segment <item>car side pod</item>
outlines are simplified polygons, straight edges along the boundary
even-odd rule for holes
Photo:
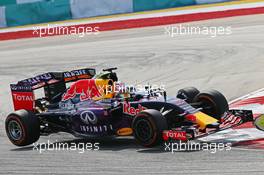
[[[259,116],[254,120],[254,124],[256,128],[262,131],[264,131],[264,114],[263,114]]]

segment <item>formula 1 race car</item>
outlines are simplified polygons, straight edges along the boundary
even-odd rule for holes
[[[149,86],[140,89],[128,87],[118,81],[117,74],[113,72],[116,68],[105,69],[101,74],[96,74],[95,69],[83,69],[66,72],[53,72],[47,73],[31,78],[20,81],[16,84],[11,84],[11,89],[15,112],[8,115],[5,123],[7,136],[14,145],[21,146],[29,145],[37,141],[41,135],[48,135],[53,133],[62,132],[70,133],[77,137],[89,138],[91,137],[114,136],[128,136],[133,135],[138,143],[146,147],[152,147],[159,144],[163,141],[174,140],[178,140],[185,141],[201,137],[248,122],[255,122],[258,128],[263,130],[264,117],[260,116],[255,121],[251,111],[241,110],[230,110],[226,99],[220,92],[213,90],[202,92],[193,87],[185,88],[178,91],[176,97],[167,97],[167,92],[163,89],[154,89]],[[41,98],[36,98],[34,91],[41,88],[44,88],[45,97]]]

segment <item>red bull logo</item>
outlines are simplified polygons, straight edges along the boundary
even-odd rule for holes
[[[138,107],[138,108],[131,107],[130,103],[124,103],[123,106],[123,112],[127,114],[134,115],[136,115],[140,112],[147,109],[148,108],[146,108],[143,106],[139,104]]]
[[[70,87],[63,96],[62,101],[65,101],[73,98],[77,96],[75,95],[80,95],[80,100],[82,101],[90,99],[94,97],[98,97],[101,96],[99,89],[96,84],[96,80],[94,79],[87,79],[85,80],[80,80],[72,84]]]

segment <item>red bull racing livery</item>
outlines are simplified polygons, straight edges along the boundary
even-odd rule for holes
[[[77,137],[81,137],[124,136],[128,136],[133,135],[137,142],[146,147],[151,147],[159,144],[164,141],[173,141],[177,140],[186,141],[199,138],[220,131],[248,122],[252,122],[256,121],[257,128],[263,129],[263,116],[258,116],[255,121],[251,111],[241,110],[230,110],[226,99],[220,92],[213,90],[202,92],[193,87],[190,87],[179,90],[175,97],[168,97],[165,89],[154,89],[150,87],[146,87],[142,89],[131,88],[125,88],[124,83],[120,83],[115,72],[113,72],[116,68],[105,69],[102,73],[96,74],[95,69],[88,68],[66,72],[53,72],[47,73],[31,78],[20,81],[16,84],[10,84],[15,112],[8,115],[5,122],[7,135],[12,143],[18,146],[24,146],[29,145],[37,141],[41,135],[47,135],[59,132],[66,132],[72,134]],[[34,90],[44,88],[45,97],[41,98],[35,98]]]

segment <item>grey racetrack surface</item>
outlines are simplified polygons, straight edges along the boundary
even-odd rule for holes
[[[254,90],[264,87],[264,15],[251,15],[253,16],[238,17],[190,23],[187,25],[194,26],[232,26],[232,35],[223,35],[213,38],[203,35],[197,35],[177,36],[173,38],[166,36],[164,26],[106,32],[81,38],[74,36],[62,36],[38,39],[28,39],[0,42],[0,112],[1,116],[0,143],[0,174],[264,174],[264,150],[242,150],[234,148],[230,151],[220,151],[214,154],[207,151],[183,152],[172,153],[166,152],[161,148],[146,149],[136,145],[131,138],[96,140],[85,141],[100,142],[100,151],[86,151],[82,154],[77,151],[47,151],[41,154],[32,147],[18,148],[12,145],[6,137],[4,129],[4,120],[7,114],[12,111],[11,98],[9,88],[9,84],[18,80],[49,71],[60,71],[84,67],[94,67],[98,69],[113,66],[119,67],[118,73],[121,80],[130,83],[146,83],[165,84],[170,95],[174,95],[178,89],[187,86],[195,86],[201,89],[215,88],[221,91],[231,100]],[[74,139],[66,133],[43,138],[39,142],[55,141],[64,142]],[[81,144],[84,140],[75,141]]]

